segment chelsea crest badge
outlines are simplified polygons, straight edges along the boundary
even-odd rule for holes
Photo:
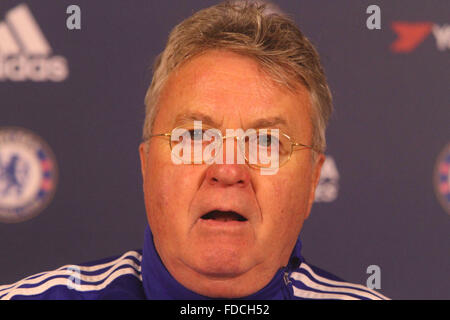
[[[438,157],[435,168],[434,177],[434,185],[436,194],[439,201],[444,209],[450,214],[450,142],[443,150]]]
[[[26,129],[14,127],[0,127],[0,222],[7,223],[13,223],[25,221],[39,214],[49,203],[53,197],[57,182],[57,168],[55,158],[50,148],[45,141],[30,131]]]

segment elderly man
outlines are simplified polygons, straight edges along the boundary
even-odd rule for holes
[[[127,252],[120,257],[83,265],[71,265],[30,277],[12,285],[0,287],[0,297],[4,299],[84,298],[91,299],[125,298],[174,299],[239,298],[258,299],[385,299],[382,295],[363,286],[345,282],[330,274],[306,263],[300,252],[299,232],[310,212],[324,159],[325,141],[325,128],[332,110],[331,96],[316,50],[291,21],[282,15],[267,12],[264,6],[252,4],[223,3],[198,12],[174,28],[165,49],[156,61],[153,79],[146,97],[146,116],[142,143],[139,148],[148,223],[143,250]]]

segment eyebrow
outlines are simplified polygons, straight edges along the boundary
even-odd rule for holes
[[[201,112],[185,112],[187,113],[179,114],[175,119],[175,126],[183,124],[187,122],[198,121],[202,121],[202,123],[215,128],[220,128],[221,125],[214,120],[209,116]],[[252,121],[247,128],[252,128],[256,129],[263,128],[273,128],[280,125],[287,129],[288,125],[287,121],[283,118],[278,116],[262,118]]]
[[[203,113],[199,112],[186,112],[188,113],[179,114],[175,119],[175,126],[183,124],[187,122],[197,121],[201,121],[207,125],[218,128],[219,126],[220,128],[220,124],[218,123],[209,116]]]
[[[284,118],[276,116],[276,117],[263,118],[255,120],[256,121],[251,122],[250,128],[272,128],[280,125],[286,127],[284,128],[288,128],[288,124],[286,120]]]

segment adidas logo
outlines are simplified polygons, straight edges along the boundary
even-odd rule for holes
[[[51,81],[60,82],[66,79],[69,73],[67,61],[63,56],[51,56],[52,49],[26,4],[20,4],[7,12],[4,21],[0,21],[0,81]]]

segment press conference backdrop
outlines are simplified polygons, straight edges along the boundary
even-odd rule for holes
[[[90,261],[142,247],[144,229],[146,225],[138,151],[144,115],[144,95],[151,78],[151,62],[163,48],[169,32],[173,26],[199,9],[207,7],[218,2],[201,0],[185,1],[67,1],[63,0],[19,1],[1,0],[0,8],[0,284],[8,284],[30,275],[64,265]],[[289,14],[317,47],[322,59],[334,98],[335,113],[327,133],[327,158],[311,215],[301,233],[304,256],[309,262],[332,272],[348,281],[375,286],[392,299],[450,299],[450,187],[450,5],[450,1],[319,1],[285,0],[274,2],[280,10]],[[74,3],[80,10],[80,29],[68,29],[67,20],[75,11],[65,12]]]

